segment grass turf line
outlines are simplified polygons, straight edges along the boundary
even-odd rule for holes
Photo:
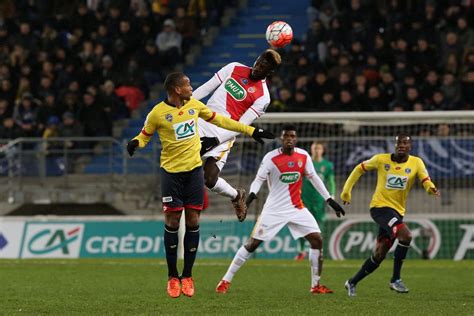
[[[431,261],[409,260],[405,262],[402,277],[410,290],[410,294],[397,294],[389,290],[388,285],[391,274],[392,260],[386,260],[379,269],[358,285],[356,298],[349,298],[343,286],[345,280],[356,272],[364,260],[325,261],[322,283],[336,291],[332,295],[313,295],[309,293],[310,275],[308,261],[298,262],[287,260],[249,260],[235,277],[228,295],[218,295],[214,291],[216,285],[225,272],[230,260],[198,259],[194,270],[196,294],[193,298],[182,296],[176,299],[169,298],[166,293],[167,268],[164,260],[144,259],[18,260],[0,260],[0,310],[1,314],[167,314],[273,314],[277,313],[292,314],[368,314],[417,315],[421,313],[432,315],[474,315],[474,261],[435,260]]]

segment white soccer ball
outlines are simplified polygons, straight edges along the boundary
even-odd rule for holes
[[[266,39],[268,43],[272,46],[276,48],[280,48],[286,46],[292,41],[293,37],[293,32],[291,26],[287,23],[283,21],[275,21],[268,26],[266,32]]]

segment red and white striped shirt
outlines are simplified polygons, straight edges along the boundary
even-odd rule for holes
[[[296,147],[291,155],[284,154],[281,147],[266,154],[262,161],[255,179],[252,183],[249,192],[257,194],[260,189],[263,182],[267,181],[269,188],[269,194],[262,210],[272,212],[286,211],[293,208],[300,209],[304,207],[301,197],[302,177],[307,177],[322,197],[326,200],[331,197],[324,184],[315,171],[314,166],[309,155],[305,150]]]

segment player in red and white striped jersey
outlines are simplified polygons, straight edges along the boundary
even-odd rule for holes
[[[309,254],[311,265],[311,292],[318,294],[333,293],[330,289],[319,283],[322,269],[322,241],[321,232],[317,222],[310,212],[304,207],[301,197],[302,177],[305,176],[327,202],[335,211],[338,217],[345,214],[343,208],[335,201],[331,197],[324,184],[315,171],[311,158],[305,150],[295,147],[297,141],[295,127],[291,125],[283,126],[281,138],[282,147],[270,152],[264,157],[255,179],[251,185],[246,204],[249,205],[255,198],[263,183],[267,180],[269,188],[269,193],[260,216],[247,243],[238,250],[227,272],[216,288],[217,293],[226,293],[229,287],[233,276],[263,241],[271,240],[287,224],[294,239],[304,237],[310,244],[310,250]]]
[[[193,93],[193,97],[200,100],[212,93],[207,105],[212,111],[249,125],[265,113],[266,109],[270,102],[270,96],[265,78],[274,71],[281,64],[281,57],[276,51],[269,49],[259,55],[252,68],[236,62],[228,64],[221,69],[208,81],[196,89]],[[224,166],[233,143],[237,134],[215,126],[199,119],[198,126],[202,147],[201,154],[204,161],[205,185],[212,191],[228,197],[232,200],[236,213],[240,221],[244,220],[246,215],[245,196],[245,189],[234,189],[229,183],[219,176],[220,172]]]

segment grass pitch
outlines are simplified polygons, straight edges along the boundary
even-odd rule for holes
[[[410,290],[410,294],[397,294],[389,290],[388,285],[391,274],[392,261],[388,260],[376,271],[357,286],[357,297],[349,298],[343,286],[345,280],[354,274],[363,260],[338,262],[325,261],[322,283],[335,290],[335,294],[313,295],[309,293],[310,281],[309,263],[284,260],[249,260],[235,277],[228,295],[218,295],[214,291],[216,285],[227,269],[230,260],[207,260],[198,258],[194,271],[196,293],[193,298],[182,296],[176,299],[169,298],[166,293],[166,266],[164,260],[124,260],[120,259],[78,260],[0,260],[0,314],[62,315],[81,314],[87,315],[188,314],[234,314],[275,315],[279,314],[362,315],[474,315],[474,261],[455,262],[444,260],[425,261],[406,260],[402,273],[403,278]]]

